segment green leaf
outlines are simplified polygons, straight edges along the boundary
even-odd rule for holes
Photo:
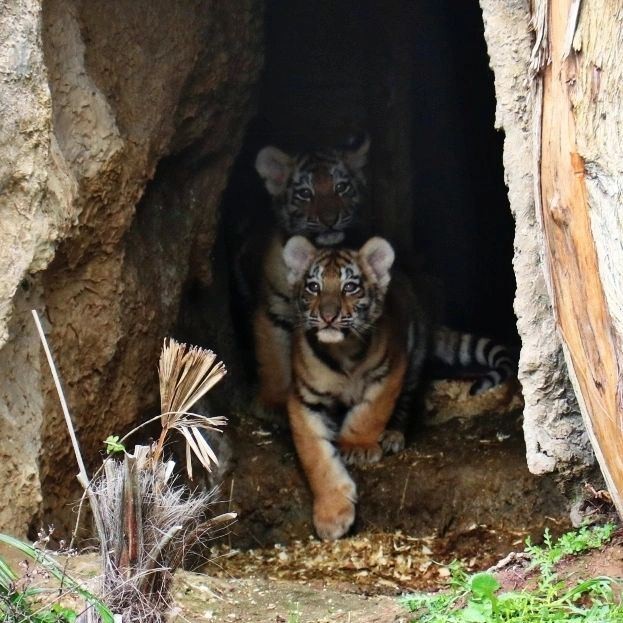
[[[75,623],[77,617],[77,613],[73,609],[65,607],[59,604],[54,604],[51,608],[51,612],[55,614],[58,618],[59,616],[63,622],[71,623]]]
[[[491,599],[494,595],[494,594],[501,586],[493,575],[489,573],[483,572],[474,575],[471,579],[470,587],[474,595]]]
[[[475,604],[471,602],[461,611],[462,619],[467,623],[490,623],[490,611],[485,610],[482,604]]]
[[[125,446],[121,443],[119,443],[120,435],[111,435],[104,440],[106,447],[106,451],[108,455],[121,452],[125,452]]]
[[[13,571],[9,565],[0,557],[0,590],[8,591],[12,583],[17,579],[17,575]]]

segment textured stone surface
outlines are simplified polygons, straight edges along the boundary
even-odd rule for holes
[[[58,405],[33,332],[28,310],[33,304],[43,312],[87,465],[98,463],[102,439],[112,432],[122,432],[157,401],[156,362],[162,339],[171,331],[177,316],[180,296],[196,239],[204,245],[203,261],[209,266],[207,252],[213,241],[218,202],[249,115],[261,62],[261,10],[257,0],[238,0],[226,4],[188,0],[179,2],[123,0],[115,3],[72,0],[51,0],[44,3],[20,1],[0,9],[0,65],[6,67],[0,87],[3,122],[0,144],[1,213],[0,266],[7,277],[0,284],[0,369],[5,377],[0,395],[1,456],[12,468],[0,485],[0,529],[24,533],[43,496],[40,518],[53,518],[65,529],[71,502],[78,494],[75,464]],[[158,187],[160,176],[168,177],[169,193],[150,192],[141,200],[152,179]],[[17,486],[21,494],[18,513],[5,509]]]
[[[59,163],[51,131],[51,106],[40,36],[41,14],[37,0],[18,0],[0,6],[0,195],[0,352],[0,462],[3,467],[3,476],[0,480],[0,529],[24,532],[40,501],[38,461],[41,444],[39,433],[43,418],[43,402],[40,388],[38,347],[28,309],[40,299],[40,287],[28,281],[23,282],[27,274],[44,268],[53,256],[56,240],[66,229],[71,214],[66,195],[73,190]]]
[[[535,210],[533,169],[534,165],[534,152],[532,132],[532,108],[529,96],[528,68],[533,40],[530,24],[530,4],[524,0],[508,0],[504,2],[481,0],[486,38],[495,79],[497,104],[496,126],[505,132],[504,163],[511,207],[516,223],[514,267],[517,281],[517,292],[514,306],[522,343],[519,374],[525,400],[524,421],[528,465],[531,471],[537,474],[592,465],[594,458],[569,379],[554,321],[542,269],[542,234]]]

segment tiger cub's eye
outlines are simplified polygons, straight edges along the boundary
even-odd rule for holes
[[[348,294],[352,294],[358,291],[360,288],[359,284],[351,281],[352,282],[346,282],[342,288],[344,293]]]
[[[294,192],[294,196],[297,200],[298,199],[305,201],[310,201],[313,195],[311,189],[307,188],[300,188],[302,189],[298,189]]]
[[[343,194],[349,191],[351,187],[351,186],[350,182],[339,182],[335,185],[334,189],[337,194]]]
[[[320,292],[320,284],[314,281],[310,281],[305,284],[305,288],[309,293],[316,294]]]

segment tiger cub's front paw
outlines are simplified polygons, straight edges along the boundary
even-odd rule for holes
[[[340,450],[340,454],[343,461],[346,465],[363,465],[377,462],[382,458],[383,452],[381,447],[378,443],[368,444],[354,444],[343,441],[339,441]]]
[[[319,537],[324,540],[335,540],[346,534],[354,522],[355,516],[355,507],[356,491],[353,483],[349,483],[349,485],[336,489],[317,498],[314,502],[313,520],[316,531]]]
[[[384,454],[395,454],[403,450],[405,446],[405,438],[403,432],[396,430],[385,430],[379,438],[379,442]]]

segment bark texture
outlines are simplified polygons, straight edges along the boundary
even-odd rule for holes
[[[619,512],[623,515],[623,412],[621,384],[621,338],[622,302],[620,268],[622,234],[620,210],[622,170],[620,96],[623,53],[620,25],[623,12],[613,4],[569,2],[541,2],[538,7],[542,16],[538,32],[543,32],[543,48],[549,57],[537,77],[537,93],[542,96],[540,183],[540,207],[545,232],[548,281],[573,382],[598,461]]]
[[[4,121],[0,138],[1,221],[0,238],[0,370],[5,381],[0,394],[0,455],[10,474],[0,482],[0,530],[24,534],[29,520],[40,510],[60,523],[71,513],[68,503],[77,496],[74,462],[60,412],[28,316],[29,307],[37,307],[47,316],[49,333],[87,462],[97,464],[102,438],[127,429],[147,407],[156,404],[156,362],[162,339],[175,324],[181,291],[194,252],[207,273],[220,196],[250,113],[262,59],[261,6],[256,0],[223,3],[186,0],[179,2],[122,0],[115,2],[69,0],[17,1],[0,8],[0,63],[5,70],[0,87]],[[8,503],[20,489],[18,508]],[[171,190],[159,192],[165,177]]]
[[[530,97],[529,66],[534,39],[530,24],[530,3],[526,0],[481,0],[488,48],[495,79],[497,104],[496,126],[505,132],[504,163],[511,207],[516,224],[514,268],[517,280],[517,292],[514,306],[522,344],[519,373],[525,400],[524,423],[528,465],[532,472],[538,474],[559,470],[572,470],[590,465],[593,461],[593,454],[569,379],[547,289],[542,262],[543,237],[535,201],[533,168],[535,144],[533,129],[534,102]]]

